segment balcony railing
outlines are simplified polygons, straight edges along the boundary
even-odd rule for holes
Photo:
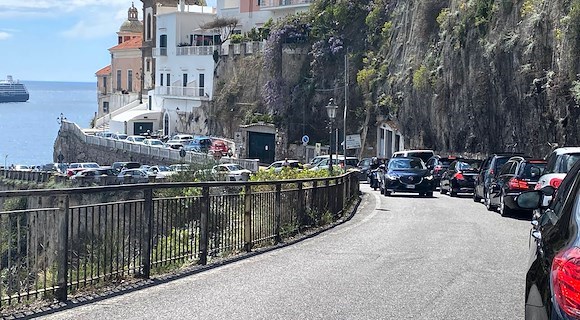
[[[260,8],[265,9],[282,9],[290,7],[297,7],[308,6],[314,1],[312,0],[262,0],[259,2]]]
[[[153,55],[156,57],[163,56],[167,56],[167,48],[165,47],[161,47],[163,48],[154,48]]]
[[[192,98],[209,99],[209,95],[206,91],[204,87],[192,87],[170,86],[158,86],[154,88],[157,95],[168,96],[181,97],[188,98]]]
[[[214,51],[216,50],[220,51],[220,46],[186,46],[182,47],[177,47],[177,55],[179,56],[202,55],[213,55]]]

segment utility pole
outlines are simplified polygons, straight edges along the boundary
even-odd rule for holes
[[[344,85],[345,91],[344,111],[343,120],[343,151],[345,159],[345,166],[346,164],[346,157],[347,153],[346,144],[347,129],[346,122],[347,118],[348,102],[348,88],[349,84],[348,69],[348,48],[346,48],[345,53],[344,61],[345,71],[345,87]]]

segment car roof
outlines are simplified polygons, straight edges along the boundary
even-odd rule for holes
[[[555,153],[558,155],[572,153],[580,153],[580,147],[561,147],[563,148],[558,148],[553,151]]]

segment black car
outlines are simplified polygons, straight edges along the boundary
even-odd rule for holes
[[[473,194],[473,199],[475,202],[479,202],[483,198],[487,206],[489,186],[495,181],[495,177],[500,168],[513,156],[521,155],[523,154],[509,153],[496,153],[489,156],[484,160],[482,164],[481,169],[478,175],[475,179],[475,190]]]
[[[475,184],[475,179],[479,172],[482,160],[472,159],[460,159],[462,160],[457,160],[451,163],[447,170],[442,175],[440,182],[440,193],[445,195],[448,191],[450,196],[455,196],[459,193],[470,193],[474,192]]]
[[[525,319],[578,319],[580,314],[580,249],[580,162],[577,162],[568,173],[556,193],[552,201],[543,214],[534,218],[530,235],[530,258],[526,275],[525,298]],[[530,210],[541,208],[544,195],[549,195],[555,190],[550,185],[539,190],[522,193],[517,200],[519,206]]]
[[[417,193],[424,196],[432,197],[435,186],[433,182],[433,177],[425,166],[423,161],[419,158],[413,157],[398,157],[390,159],[384,173],[381,178],[381,191],[384,195],[389,196],[394,192]]]
[[[441,178],[444,172],[448,169],[450,165],[453,161],[458,160],[458,158],[453,156],[443,157],[439,155],[435,155],[430,158],[426,161],[426,165],[428,169],[433,176],[435,186],[439,186]]]
[[[489,201],[486,201],[486,208],[490,211],[497,207],[501,215],[505,216],[516,210],[523,210],[516,204],[516,199],[522,192],[534,189],[546,165],[546,160],[538,160],[517,156],[509,159],[500,169],[497,175],[490,186],[488,194],[489,196]]]

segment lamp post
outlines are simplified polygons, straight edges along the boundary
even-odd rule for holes
[[[330,160],[329,165],[329,174],[332,175],[333,165],[332,152],[331,147],[332,149],[332,142],[333,126],[333,122],[336,116],[336,112],[338,108],[338,106],[334,103],[334,99],[332,97],[326,107],[326,108],[329,119],[329,132],[330,136],[329,147]]]
[[[7,166],[7,162],[8,154],[5,154],[4,169],[4,176],[6,179],[7,175],[7,170],[8,170]]]
[[[62,112],[61,114],[60,112],[60,116],[56,119],[58,124],[62,125],[62,124],[64,120],[68,120],[67,119]]]

